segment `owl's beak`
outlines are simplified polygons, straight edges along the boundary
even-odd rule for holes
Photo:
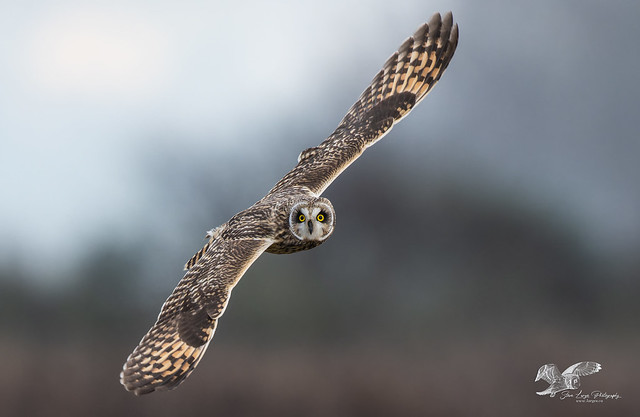
[[[310,219],[307,224],[308,226],[309,233],[312,234],[313,232],[313,223]]]

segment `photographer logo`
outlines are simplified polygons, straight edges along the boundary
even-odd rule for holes
[[[599,363],[590,361],[575,363],[561,373],[555,364],[545,364],[539,368],[535,381],[543,380],[550,384],[545,390],[537,392],[538,395],[543,396],[549,394],[550,398],[558,394],[561,400],[572,398],[579,403],[601,403],[607,400],[616,400],[622,397],[616,393],[610,394],[597,390],[586,393],[581,390],[576,393],[570,391],[577,390],[582,386],[581,378],[598,372],[603,368]]]

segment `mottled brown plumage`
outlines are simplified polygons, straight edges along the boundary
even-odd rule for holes
[[[437,13],[400,46],[399,50],[390,57],[332,134],[318,146],[304,150],[299,157],[298,164],[280,180],[268,194],[251,207],[236,214],[229,221],[208,233],[209,241],[185,265],[186,273],[163,306],[156,322],[126,361],[121,374],[121,384],[137,395],[176,387],[191,373],[201,358],[212,338],[219,318],[226,308],[231,291],[246,270],[264,251],[284,254],[310,249],[323,243],[334,232],[335,214],[330,202],[320,196],[333,180],[369,147],[384,136],[394,124],[407,115],[425,96],[436,83],[449,63],[457,46],[458,30],[449,12],[443,19]]]

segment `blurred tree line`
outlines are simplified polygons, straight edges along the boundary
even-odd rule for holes
[[[461,324],[473,316],[474,326],[517,325],[527,320],[563,322],[571,326],[590,326],[608,322],[635,324],[637,308],[632,296],[638,293],[638,264],[621,268],[600,254],[591,252],[569,220],[547,209],[539,212],[519,200],[519,196],[492,190],[474,190],[450,177],[436,182],[414,173],[415,167],[385,167],[385,156],[377,152],[358,163],[356,171],[342,177],[327,194],[336,207],[338,219],[336,234],[326,244],[313,251],[286,256],[264,255],[248,272],[230,306],[235,317],[223,319],[223,325],[239,337],[264,337],[277,340],[289,333],[291,325],[315,343],[344,337],[373,336],[383,327],[390,332],[404,332],[409,319],[430,326]],[[203,231],[226,220],[222,214],[215,215],[217,223],[211,221],[212,213],[239,211],[244,205],[234,203],[233,189],[225,184],[227,176],[209,181],[207,173],[189,167],[189,159],[174,161],[171,170],[161,164],[172,180],[160,177],[157,184],[176,224],[166,226],[174,235],[163,242],[150,235],[148,224],[129,236],[93,243],[68,278],[58,280],[66,285],[63,290],[52,292],[39,289],[26,266],[6,264],[0,271],[0,308],[5,337],[40,338],[44,332],[50,340],[89,335],[98,338],[151,323],[160,306],[182,274],[181,265],[201,246]],[[187,215],[170,204],[179,200]],[[160,221],[172,220],[165,213]],[[47,317],[47,325],[42,326],[42,317]],[[182,244],[176,252],[174,242]],[[257,190],[254,201],[262,195]],[[226,326],[227,319],[236,323]]]

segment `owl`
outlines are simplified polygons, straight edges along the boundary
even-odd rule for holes
[[[602,366],[597,362],[586,361],[574,364],[568,368],[561,374],[559,370],[555,364],[546,364],[539,368],[535,382],[543,379],[551,385],[543,391],[536,393],[539,395],[544,395],[548,394],[553,398],[557,392],[571,389],[571,390],[580,388],[581,384],[580,377],[599,372]]]
[[[313,248],[325,242],[335,230],[336,214],[330,201],[321,196],[325,189],[353,162],[367,149],[388,133],[392,126],[408,114],[426,95],[440,78],[452,58],[458,42],[458,28],[449,12],[443,18],[437,13],[401,45],[385,64],[329,137],[317,146],[302,151],[295,166],[258,202],[230,218],[227,222],[207,233],[207,243],[185,265],[185,274],[164,304],[155,323],[126,360],[119,378],[126,390],[138,395],[177,387],[197,366],[212,339],[219,320],[226,308],[233,288],[253,262],[263,253],[288,254]]]

